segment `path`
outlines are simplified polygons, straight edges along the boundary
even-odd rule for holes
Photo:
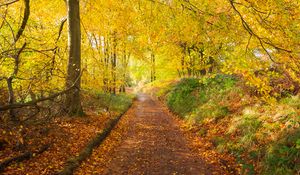
[[[123,174],[134,174],[161,175],[182,174],[189,175],[212,174],[213,166],[208,164],[194,151],[192,151],[190,143],[180,129],[177,123],[172,116],[169,115],[158,102],[150,98],[148,95],[140,94],[137,99],[132,108],[130,109],[127,123],[122,125],[128,125],[126,132],[120,132],[119,135],[121,135],[120,144],[108,151],[103,148],[97,148],[102,150],[94,153],[90,160],[81,167],[78,174],[83,174],[89,172],[97,175],[97,169],[105,167],[101,174],[114,174],[118,175]],[[96,157],[100,154],[108,154],[107,157]],[[82,168],[85,166],[90,166],[90,168]],[[108,145],[111,143],[103,143]],[[93,165],[91,169],[91,164]]]

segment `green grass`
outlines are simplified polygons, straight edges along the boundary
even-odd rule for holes
[[[191,78],[182,79],[178,83],[167,88],[166,102],[170,110],[172,111],[192,125],[204,126],[207,124],[215,124],[215,126],[226,126],[226,135],[217,135],[216,128],[203,128],[199,130],[199,135],[205,137],[208,132],[211,136],[211,140],[218,151],[224,152],[228,152],[236,156],[238,164],[242,164],[242,169],[245,174],[255,174],[254,165],[259,167],[259,174],[273,174],[277,175],[286,174],[296,174],[300,172],[300,96],[290,96],[280,99],[273,104],[268,104],[261,102],[258,97],[256,101],[248,93],[237,79],[231,76],[223,75],[217,75],[216,77],[204,78],[199,79]]]
[[[300,137],[300,129],[298,128],[299,129],[292,131],[294,132],[285,133],[278,141],[274,142],[270,145],[269,145],[264,158],[263,164],[265,168],[264,170],[264,174],[290,174],[290,175],[294,174],[298,171],[299,173],[300,169],[300,147],[298,146]]]
[[[99,114],[105,113],[109,112],[109,113],[113,112],[114,113],[122,113],[126,111],[132,103],[133,100],[135,96],[130,94],[122,93],[114,95],[115,94],[105,93],[101,91],[90,90],[86,90],[83,94],[83,106],[86,107],[93,107],[95,112]]]
[[[173,88],[167,96],[167,104],[172,111],[177,114],[181,116],[183,116],[191,112],[198,104],[197,97],[191,93],[194,91],[197,91],[198,87],[199,89],[200,84],[198,79],[182,79],[177,85],[173,87]]]
[[[291,97],[287,97],[280,100],[281,103],[284,104],[291,106],[297,109],[300,109],[300,101],[299,96],[289,96]]]
[[[99,103],[101,107],[108,110],[109,111],[118,112],[116,113],[121,113],[128,109],[128,108],[132,103],[133,96],[131,95],[123,94],[113,95],[115,94],[99,93],[97,94],[97,98],[99,101]]]
[[[262,168],[260,174],[279,174],[277,175],[285,174],[294,174],[300,170],[300,147],[297,147],[297,143],[300,137],[300,128],[299,130],[300,119],[297,115],[295,106],[280,102],[277,105],[271,105],[251,106],[244,109],[242,114],[233,116],[228,133],[236,136],[234,145],[228,145],[228,149],[237,145],[247,151],[237,153],[241,155],[244,154],[250,160],[260,161],[259,164]],[[232,149],[231,152],[237,154],[236,150]]]
[[[219,75],[213,78],[197,79],[191,78],[187,79],[183,79],[171,90],[167,96],[167,104],[170,109],[175,113],[182,117],[195,122],[200,122],[206,118],[210,118],[213,120],[217,120],[229,114],[229,108],[224,104],[218,103],[227,97],[228,92],[232,90],[236,82],[235,78],[228,76],[223,75]]]

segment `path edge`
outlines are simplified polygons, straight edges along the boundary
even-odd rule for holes
[[[55,175],[72,175],[76,168],[77,168],[92,154],[93,150],[102,144],[104,140],[108,137],[111,132],[115,127],[118,123],[122,117],[132,106],[135,100],[135,97],[132,102],[125,111],[107,122],[105,129],[101,130],[95,137],[90,140],[84,148],[80,151],[79,155],[78,155],[74,157],[74,156],[68,159],[65,164],[63,169],[57,172]]]

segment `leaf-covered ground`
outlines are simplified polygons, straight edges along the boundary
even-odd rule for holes
[[[95,150],[90,158],[82,164],[75,174],[239,174],[238,169],[235,165],[233,158],[227,155],[222,155],[212,150],[212,145],[208,142],[202,140],[187,129],[183,123],[176,119],[156,100],[151,99],[148,95],[139,95],[137,100],[129,111],[125,114],[111,134],[103,143],[100,147]]]
[[[39,139],[39,144],[32,147],[37,147],[43,144],[51,144],[49,150],[26,161],[20,163],[14,164],[5,169],[4,174],[30,174],[34,175],[39,174],[53,174],[62,168],[66,160],[71,156],[73,156],[80,152],[80,151],[92,137],[94,137],[99,130],[103,127],[106,120],[108,120],[108,116],[103,115],[101,117],[93,114],[89,114],[86,118],[66,119],[59,119],[52,124],[49,124],[45,127],[50,128],[46,137]],[[8,158],[3,153],[3,159]],[[32,134],[36,136],[33,132]]]
[[[214,151],[211,143],[198,137],[184,122],[175,117],[158,101],[146,95],[139,95],[133,105],[123,117],[112,132],[98,148],[94,150],[92,156],[79,167],[74,174],[239,174],[238,168],[235,164],[234,158],[228,155],[218,153]],[[24,140],[27,144],[26,150],[34,150],[45,144],[49,144],[50,148],[42,154],[36,155],[30,159],[19,163],[15,163],[5,169],[4,174],[54,174],[63,168],[67,160],[71,157],[76,156],[97,133],[104,128],[105,124],[111,118],[109,114],[101,113],[97,107],[90,105],[86,110],[88,116],[81,118],[69,118],[65,117],[57,118],[50,122],[40,125],[27,125],[22,127],[23,133],[30,139]],[[1,150],[0,160],[2,161],[9,157],[17,155],[21,153],[11,149],[11,147],[6,147],[6,150]]]
[[[54,174],[62,169],[68,159],[77,155],[97,133],[101,131],[111,119],[127,110],[131,102],[131,97],[124,95],[111,96],[102,94],[94,95],[84,95],[84,109],[87,116],[81,117],[55,117],[48,120],[40,120],[44,122],[36,123],[31,122],[12,127],[0,125],[0,140],[5,140],[7,143],[1,151],[0,149],[0,162],[21,154],[25,152],[38,150],[42,145],[50,145],[49,149],[41,154],[35,155],[28,160],[23,161],[19,163],[14,163],[5,169],[3,173],[8,175],[25,174],[33,175]],[[23,144],[22,148],[16,149],[16,142],[22,142]]]

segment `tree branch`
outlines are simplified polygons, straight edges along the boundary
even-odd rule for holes
[[[17,42],[23,33],[27,24],[29,18],[30,12],[30,0],[24,0],[25,6],[24,15],[21,26],[19,29],[15,38],[15,43]]]
[[[22,108],[24,107],[33,106],[40,102],[41,102],[45,101],[50,100],[64,94],[68,92],[74,88],[78,88],[76,86],[76,84],[79,80],[82,74],[82,71],[79,76],[78,76],[76,80],[73,84],[73,85],[66,89],[58,93],[51,95],[47,97],[42,98],[35,100],[30,101],[25,103],[19,103],[13,104],[2,106],[0,106],[0,111],[4,111],[12,109]]]
[[[19,1],[20,0],[12,0],[14,1],[7,2],[3,4],[0,4],[0,7],[5,6],[6,6],[10,5]]]
[[[58,37],[56,39],[56,43],[57,43],[61,36],[64,25],[66,23],[67,19],[67,17],[64,17],[61,22],[59,29]]]
[[[269,45],[278,50],[283,51],[290,53],[292,52],[292,51],[282,48],[278,46],[277,46],[268,40],[268,39],[260,37],[259,35],[254,32],[238,10],[234,4],[235,4],[234,0],[229,0],[229,2],[231,5],[234,11],[237,13],[241,20],[243,26],[246,31],[252,36],[253,36],[258,39],[261,46],[268,56],[271,61],[275,63],[277,63],[271,56],[271,55],[267,50],[264,45],[265,44]],[[266,41],[267,40],[269,41]]]

